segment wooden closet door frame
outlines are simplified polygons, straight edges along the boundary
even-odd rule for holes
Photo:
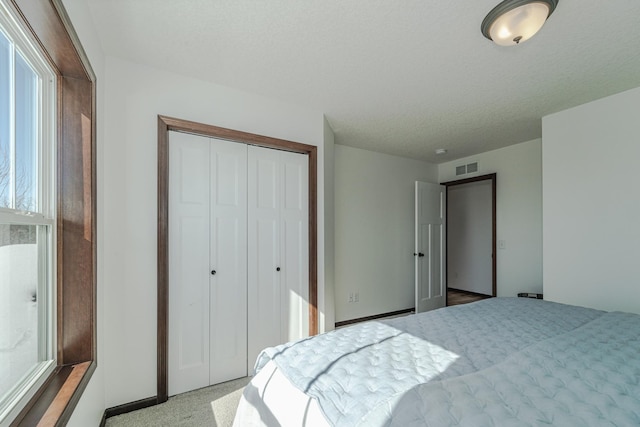
[[[157,231],[157,349],[157,403],[162,403],[168,400],[168,366],[167,362],[168,346],[168,287],[169,283],[168,260],[168,223],[169,141],[169,131],[183,132],[235,142],[288,151],[308,155],[309,183],[308,191],[309,195],[309,335],[316,335],[318,331],[317,308],[317,147],[309,145],[195,122],[158,115],[158,208]]]

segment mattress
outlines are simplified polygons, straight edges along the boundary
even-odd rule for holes
[[[583,409],[570,410],[564,421],[587,425],[602,425],[603,420],[616,420],[615,425],[638,424],[637,402],[640,365],[635,347],[640,329],[640,316],[600,311],[538,300],[518,298],[496,298],[391,320],[369,322],[265,350],[259,357],[256,366],[256,375],[245,391],[238,409],[235,425],[333,425],[337,426],[414,425],[524,425],[542,425],[550,420],[555,425],[560,413],[552,391],[554,384],[560,389],[567,384],[576,391],[570,393],[575,408],[603,408],[582,419]],[[620,394],[599,401],[587,392],[584,378],[579,376],[574,384],[568,380],[576,371],[567,358],[597,354],[585,348],[596,348],[604,355],[612,355],[610,348],[602,343],[626,343],[620,347],[622,352],[603,364],[602,370],[621,388]],[[618,368],[620,360],[629,366],[625,382],[609,371]],[[578,362],[581,370],[594,365],[592,360]],[[625,324],[625,335],[618,332],[617,323]],[[535,389],[538,394],[535,400],[528,394]],[[625,401],[626,395],[637,396]],[[624,405],[628,410],[614,409]]]

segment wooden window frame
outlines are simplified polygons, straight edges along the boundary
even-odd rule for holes
[[[308,155],[309,167],[309,335],[316,335],[318,331],[317,300],[317,147],[310,145],[224,128],[158,115],[158,243],[157,248],[158,302],[157,314],[158,318],[157,353],[157,396],[140,402],[130,409],[150,406],[168,401],[168,369],[167,365],[168,343],[168,285],[169,281],[168,260],[168,227],[169,131],[183,132],[235,142],[289,151]]]
[[[96,368],[96,174],[96,125],[95,121],[96,77],[60,0],[11,0],[8,5],[20,19],[24,29],[31,31],[57,76],[56,109],[56,180],[57,278],[56,301],[57,367],[45,383],[12,422],[10,426],[27,425],[61,426],[66,424]]]

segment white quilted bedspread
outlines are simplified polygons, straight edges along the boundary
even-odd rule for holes
[[[533,345],[510,356],[502,362],[476,373],[417,386],[394,401],[386,402],[368,415],[362,425],[421,426],[595,426],[640,426],[640,316],[626,313],[608,313],[577,329]]]
[[[256,371],[272,359],[284,375],[298,388],[316,399],[328,422],[335,426],[416,425],[508,425],[512,420],[515,426],[523,419],[513,415],[503,401],[523,395],[515,392],[520,385],[547,381],[551,390],[558,381],[550,363],[566,366],[569,361],[564,356],[572,333],[582,330],[581,326],[609,315],[601,311],[523,298],[494,298],[471,304],[385,321],[369,322],[266,350],[257,358]],[[545,408],[558,404],[558,399],[543,400],[544,393],[540,391],[538,413],[546,413]],[[478,403],[475,388],[480,386],[487,395],[493,394],[489,403]],[[532,413],[528,401],[517,408],[517,414]],[[541,368],[527,370],[532,357]],[[585,353],[585,345],[574,347],[578,350]],[[636,339],[640,326],[639,322],[635,329]],[[483,407],[474,407],[463,399]],[[484,418],[475,418],[480,413]]]

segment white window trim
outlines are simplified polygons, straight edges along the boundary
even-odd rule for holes
[[[3,33],[40,78],[38,86],[38,103],[39,125],[37,131],[36,168],[37,202],[37,212],[27,212],[4,208],[0,208],[0,223],[38,225],[46,225],[48,230],[47,240],[49,245],[39,245],[39,256],[38,277],[46,277],[44,287],[39,279],[38,292],[39,300],[47,303],[38,305],[39,313],[47,313],[46,320],[39,314],[39,321],[47,323],[45,327],[46,331],[40,338],[46,341],[44,347],[40,341],[38,347],[47,353],[39,355],[46,361],[37,364],[23,379],[19,387],[10,394],[6,404],[0,407],[0,427],[8,426],[43,385],[57,367],[57,358],[56,325],[57,321],[56,304],[56,261],[57,257],[56,220],[56,164],[55,160],[56,144],[55,126],[56,122],[56,76],[46,60],[39,46],[29,31],[24,31],[5,3],[6,0],[0,0],[0,28]],[[15,124],[12,122],[10,134],[12,157],[14,156]],[[13,117],[15,87],[11,86],[11,114]],[[11,70],[13,75],[15,67],[14,60],[12,55]],[[14,189],[12,185],[10,199],[14,200]],[[12,177],[16,173],[12,170]]]
[[[41,115],[38,131],[37,167],[39,172],[37,178],[38,188],[42,189],[38,198],[39,213],[48,218],[55,219],[55,158],[56,88],[56,75],[44,58],[45,56],[29,31],[24,31],[5,5],[4,0],[0,0],[0,29],[12,43],[14,47],[33,69],[40,78],[40,83],[38,87],[38,111]],[[12,123],[10,139],[15,140],[15,127]],[[11,108],[14,109],[14,89],[12,86],[11,101]],[[12,74],[15,66],[12,61]],[[13,143],[10,150],[14,150]],[[43,141],[48,141],[47,145]],[[48,180],[48,185],[44,185]],[[49,108],[45,108],[48,104]]]

